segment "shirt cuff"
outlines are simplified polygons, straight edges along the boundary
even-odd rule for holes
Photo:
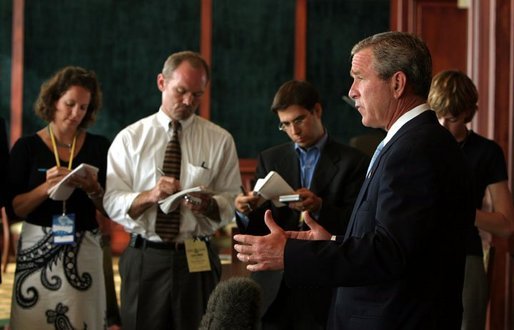
[[[236,213],[239,218],[240,221],[242,225],[246,228],[248,227],[250,220],[245,214],[240,212],[237,210],[236,209]]]

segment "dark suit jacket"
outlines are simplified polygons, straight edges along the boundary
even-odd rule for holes
[[[368,157],[356,149],[337,142],[329,137],[322,151],[313,176],[310,190],[322,199],[322,208],[317,221],[328,230],[335,233],[344,234],[359,190],[362,184],[369,161]],[[299,159],[294,147],[294,143],[290,142],[267,149],[259,155],[256,173],[256,178],[263,178],[272,170],[278,172],[293,189],[301,188],[300,170]],[[274,218],[281,227],[286,230],[298,230],[300,213],[287,207],[276,208],[269,201],[249,215],[250,221],[248,227],[243,226],[240,219],[236,217],[239,228],[242,233],[257,235],[264,235],[270,232],[264,222],[264,212],[267,208],[272,210]],[[263,310],[264,312],[275,299],[282,281],[282,272],[259,272],[251,275],[260,284],[263,290]],[[318,308],[322,314],[327,312],[330,299],[330,290],[323,291],[315,290],[308,295],[312,298],[309,305],[314,309]],[[317,304],[315,295],[320,296]]]
[[[371,177],[366,179],[358,196],[346,235],[340,242],[288,240],[285,251],[285,279],[288,284],[294,286],[325,286],[338,287],[332,306],[329,322],[329,329],[460,329],[462,310],[461,298],[465,257],[465,232],[474,222],[475,211],[473,203],[470,175],[461,151],[450,133],[439,124],[433,111],[426,111],[404,125],[385,146],[371,170]]]

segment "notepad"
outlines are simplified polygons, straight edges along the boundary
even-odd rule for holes
[[[69,184],[70,178],[74,175],[85,176],[87,170],[97,174],[99,169],[95,166],[84,163],[82,163],[55,185],[48,190],[49,196],[52,200],[62,201],[67,200],[71,194],[72,194],[76,187]]]
[[[182,198],[187,194],[197,192],[212,195],[216,194],[202,186],[198,186],[192,188],[186,189],[178,192],[163,199],[158,202],[161,210],[166,214],[176,209],[178,206]]]
[[[262,204],[266,200],[271,200],[273,204],[277,207],[285,206],[285,204],[279,201],[279,196],[284,195],[292,195],[296,192],[291,187],[278,173],[274,171],[270,171],[265,178],[258,179],[255,185],[254,190],[258,195],[262,197],[259,201],[258,205]]]

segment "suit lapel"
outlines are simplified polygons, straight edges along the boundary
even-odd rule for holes
[[[291,187],[294,189],[300,188],[301,181],[300,180],[300,176],[299,163],[298,156],[294,148],[294,144],[291,144],[291,147],[287,149],[286,153],[283,155],[281,155],[281,159],[277,165],[277,169],[286,182],[290,183]]]
[[[333,152],[332,145],[330,137],[322,151],[314,172],[311,185],[310,190],[317,194],[323,191],[325,187],[331,183],[331,179],[335,176],[335,174],[338,169],[335,164],[339,163],[340,158],[338,154]]]
[[[425,123],[433,121],[437,124],[437,119],[434,112],[430,110],[428,110],[419,115],[408,122],[399,129],[399,130],[384,147],[374,163],[370,171],[370,175],[367,175],[362,186],[355,203],[347,230],[345,234],[345,239],[349,237],[353,230],[354,224],[356,220],[355,217],[356,213],[363,201],[370,184],[374,178],[379,165],[382,160],[397,140],[414,128]]]

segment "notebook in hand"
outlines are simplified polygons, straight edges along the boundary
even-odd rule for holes
[[[94,166],[84,163],[82,163],[55,185],[48,190],[49,196],[52,200],[63,201],[68,199],[75,189],[75,187],[69,184],[70,177],[74,175],[85,176],[85,171],[89,170],[94,173],[98,173],[98,168]]]
[[[285,180],[278,173],[274,171],[270,171],[265,178],[258,179],[255,185],[254,190],[258,195],[262,197],[258,204],[258,205],[262,204],[266,200],[271,200],[275,206],[280,207],[286,205],[279,201],[279,196],[284,195],[291,195],[295,193],[295,192]]]
[[[159,206],[162,211],[166,214],[176,209],[183,197],[185,197],[187,194],[197,192],[212,195],[216,194],[215,193],[206,189],[206,188],[201,186],[197,186],[192,188],[186,189],[169,196],[166,198],[159,201]]]

